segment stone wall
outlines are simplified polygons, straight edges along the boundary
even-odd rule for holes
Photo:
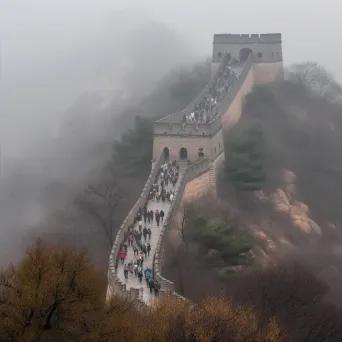
[[[190,203],[201,197],[206,195],[210,192],[215,190],[215,185],[212,181],[213,177],[212,171],[212,167],[210,167],[209,170],[192,180],[187,182],[187,183],[184,190],[183,197],[182,201],[185,203]]]
[[[283,62],[275,62],[273,63],[254,63],[253,67],[254,79],[255,84],[269,84],[279,80],[283,80],[284,78],[283,66]]]
[[[136,306],[140,309],[146,308],[146,304],[140,299],[139,289],[131,288],[128,292],[126,288],[126,284],[122,283],[117,275],[118,255],[120,251],[120,248],[124,241],[129,227],[133,225],[140,207],[144,207],[145,203],[147,202],[149,193],[152,185],[155,181],[161,166],[164,161],[164,156],[160,155],[153,164],[150,174],[141,194],[139,198],[123,222],[118,231],[111,251],[109,259],[108,282],[108,291],[107,298],[109,299],[111,295],[119,295],[133,301]]]
[[[171,207],[167,215],[164,220],[164,223],[160,235],[153,261],[153,270],[154,278],[158,280],[162,287],[163,291],[168,292],[177,297],[181,299],[186,300],[186,299],[175,292],[175,284],[171,281],[163,277],[162,275],[164,243],[164,237],[169,229],[171,227],[183,198],[184,190],[187,183],[207,172],[212,166],[209,158],[202,158],[202,159],[190,165],[183,174],[180,175],[180,179],[177,186],[175,190],[175,196],[171,204]]]

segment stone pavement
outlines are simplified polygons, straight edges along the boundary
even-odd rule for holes
[[[117,269],[117,275],[122,282],[126,284],[127,291],[132,287],[140,289],[140,298],[144,300],[147,303],[151,303],[154,298],[154,293],[150,294],[150,291],[146,284],[145,279],[140,284],[138,277],[129,273],[128,278],[129,279],[125,279],[124,274],[123,265],[120,260]],[[155,252],[163,223],[161,220],[158,228],[156,221],[154,216],[153,222],[149,223],[146,220],[146,227],[151,229],[152,233],[151,236],[151,240],[149,240],[147,235],[146,243],[142,235],[142,242],[147,244],[149,242],[151,246],[150,256],[146,256],[144,261],[143,268],[144,269],[148,268],[153,269],[152,265]],[[148,211],[153,210],[153,212],[158,209],[159,211],[163,210],[166,218],[169,209],[170,211],[171,203],[166,200],[165,202],[153,200],[148,200]],[[132,246],[128,246],[127,256],[124,263],[128,264],[130,260],[135,260]],[[168,186],[165,187],[166,191],[174,190],[177,186],[173,187],[171,183],[169,182]],[[135,223],[134,229],[138,230],[138,222]],[[182,166],[179,171],[179,176],[184,169]],[[160,178],[158,182],[160,186]],[[178,180],[179,183],[180,176]],[[144,229],[144,223],[143,226]]]

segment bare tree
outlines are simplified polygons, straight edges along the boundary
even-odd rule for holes
[[[114,233],[115,235],[114,226],[114,215],[117,207],[122,197],[120,189],[115,176],[106,174],[95,184],[90,184],[85,191],[76,198],[76,205],[83,213],[91,217],[103,230],[111,247],[113,243]]]
[[[276,317],[284,328],[285,327],[292,341],[334,341],[341,340],[341,313],[331,305],[324,301],[325,296],[328,290],[327,285],[308,270],[300,264],[290,263],[288,265],[282,264],[272,264],[266,269],[262,271],[261,270],[235,283],[236,292],[234,294],[234,298],[239,302],[252,304],[259,312],[262,324],[267,325],[270,317]]]
[[[296,64],[292,65],[288,70],[288,77],[291,82],[297,83],[302,85],[310,91],[310,93],[316,96],[323,97],[329,101],[334,102],[341,102],[342,96],[342,89],[340,85],[336,82],[332,74],[327,71],[324,67],[315,62],[305,62],[307,63]]]
[[[177,220],[178,221],[175,226],[175,227],[179,234],[183,243],[184,243],[185,247],[187,248],[188,243],[185,231],[186,225],[189,221],[190,215],[190,209],[189,205],[187,205],[183,204],[179,209]]]

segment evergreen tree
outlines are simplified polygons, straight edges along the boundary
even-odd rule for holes
[[[240,124],[232,130],[229,145],[229,150],[226,157],[225,166],[225,175],[227,180],[232,183],[237,190],[248,191],[256,191],[261,189],[266,178],[263,162],[263,148],[264,142],[262,129],[258,123],[247,124],[249,125]]]
[[[135,122],[135,129],[130,129],[123,134],[120,141],[115,141],[113,145],[113,154],[109,164],[109,168],[114,168],[124,175],[135,175],[142,170],[147,170],[151,167],[153,140],[153,125],[150,119],[137,116]]]
[[[247,233],[234,226],[218,221],[209,221],[202,217],[200,217],[195,222],[196,230],[193,237],[195,241],[199,242],[202,245],[208,250],[212,249],[217,251],[219,256],[226,264],[233,265],[238,265],[250,263],[250,260],[247,254],[252,247],[253,243],[251,236]]]

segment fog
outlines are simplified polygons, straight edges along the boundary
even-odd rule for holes
[[[115,116],[128,104],[141,98],[152,90],[160,79],[172,68],[200,60],[211,55],[213,33],[252,33],[281,32],[283,36],[283,53],[286,64],[314,59],[332,71],[338,79],[342,80],[342,68],[339,62],[339,47],[336,43],[335,32],[339,32],[342,2],[311,0],[275,2],[270,0],[247,0],[243,2],[213,0],[209,3],[195,1],[159,1],[61,0],[0,0],[1,81],[0,86],[0,138],[2,158],[1,166],[0,221],[0,264],[6,246],[8,252],[20,236],[23,228],[35,222],[42,215],[35,203],[41,187],[55,177],[69,177],[71,173],[68,162],[73,154],[65,155],[69,143],[75,145],[78,137],[76,132],[72,140],[62,139],[71,117],[76,116],[76,125],[82,124],[88,127],[83,131],[82,145],[88,135],[90,140],[100,135],[104,125],[96,127],[97,117],[110,108],[111,115]],[[53,166],[45,167],[52,159]]]

